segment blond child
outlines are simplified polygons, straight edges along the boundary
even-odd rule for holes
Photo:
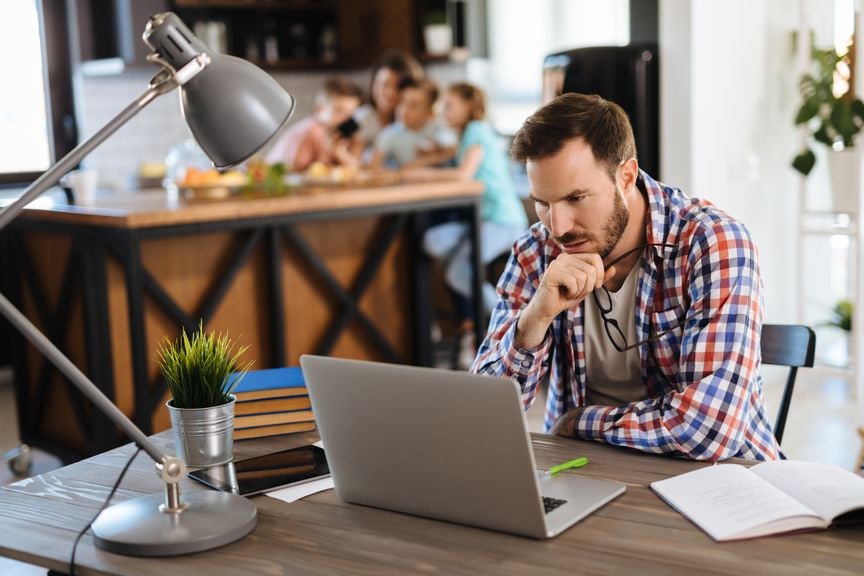
[[[435,83],[427,79],[405,79],[400,86],[400,99],[397,108],[398,121],[383,129],[376,140],[375,149],[370,166],[373,170],[382,167],[393,168],[420,165],[435,165],[452,158],[457,142],[455,133],[435,119],[435,105],[438,99],[439,91]]]

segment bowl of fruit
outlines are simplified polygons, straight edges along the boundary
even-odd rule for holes
[[[205,169],[190,166],[185,171],[182,178],[175,183],[187,198],[223,198],[242,189],[247,184],[247,176],[239,170],[232,170],[222,173],[213,168]]]

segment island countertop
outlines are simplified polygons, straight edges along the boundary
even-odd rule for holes
[[[21,216],[29,221],[48,221],[111,228],[137,229],[316,212],[331,212],[335,210],[357,210],[384,205],[424,202],[481,195],[483,188],[482,183],[440,178],[435,180],[407,181],[401,178],[392,178],[384,182],[380,180],[354,184],[299,186],[280,196],[240,193],[217,199],[188,199],[169,194],[162,190],[155,190],[97,196],[96,205],[71,205],[59,202],[41,202],[32,204]]]

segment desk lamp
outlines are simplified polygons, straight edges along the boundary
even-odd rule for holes
[[[223,169],[243,162],[265,146],[288,121],[294,108],[294,100],[271,77],[249,62],[214,52],[195,36],[175,14],[167,12],[151,16],[142,39],[154,50],[147,59],[162,66],[144,93],[94,135],[48,169],[14,202],[0,212],[1,230],[30,202],[53,185],[87,155],[158,96],[179,87],[182,113],[195,139],[217,168]],[[86,396],[156,462],[157,472],[165,483],[165,492],[129,500],[107,508],[91,525],[97,547],[116,553],[140,556],[171,556],[212,549],[240,539],[254,529],[257,521],[256,507],[246,499],[230,493],[212,491],[188,493],[181,502],[179,482],[185,475],[186,465],[181,459],[163,453],[46,337],[0,293],[0,312]]]

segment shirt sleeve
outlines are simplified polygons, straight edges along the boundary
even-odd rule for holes
[[[486,148],[489,142],[495,139],[490,126],[480,121],[472,121],[467,126],[462,136],[460,144],[460,152],[466,150],[472,146],[480,146]]]
[[[318,124],[314,124],[305,132],[294,157],[292,169],[298,171],[302,171],[309,167],[314,161],[327,161],[327,148],[324,142],[326,136],[322,127]]]
[[[459,143],[459,139],[453,130],[445,126],[440,126],[436,132],[435,139],[437,145],[443,148],[449,148],[457,146]]]
[[[760,361],[760,340],[762,316],[762,286],[758,268],[756,248],[744,227],[736,221],[713,221],[706,233],[695,234],[687,260],[687,275],[683,279],[691,303],[686,313],[680,340],[678,389],[662,396],[619,406],[589,406],[582,409],[576,424],[576,434],[581,437],[652,452],[677,452],[699,460],[719,460],[733,456],[741,450],[750,420],[755,417],[753,397],[760,392],[755,389]],[[652,346],[664,347],[662,338]]]
[[[354,117],[358,124],[359,128],[356,136],[363,142],[364,146],[373,146],[376,138],[382,128],[378,119],[376,110],[369,105],[364,105],[356,111]]]
[[[518,241],[508,261],[497,287],[500,298],[492,316],[487,334],[479,349],[471,371],[478,374],[509,377],[520,385],[524,409],[528,409],[534,403],[539,385],[545,374],[548,363],[544,361],[552,353],[552,338],[549,332],[541,343],[535,348],[527,349],[518,346],[515,341],[517,323],[521,313],[535,292],[542,274],[542,249],[534,237]]]
[[[384,156],[385,161],[392,151],[393,131],[392,127],[387,127],[379,132],[374,141],[374,146],[375,150],[381,152]]]

